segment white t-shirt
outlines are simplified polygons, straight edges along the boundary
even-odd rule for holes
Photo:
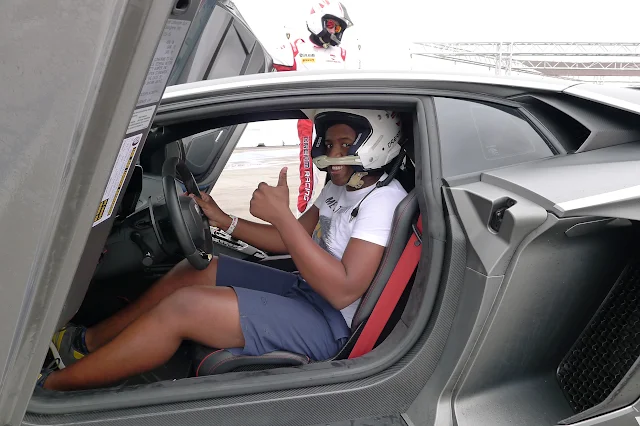
[[[356,238],[386,247],[388,242],[391,230],[393,217],[396,207],[405,197],[407,193],[400,183],[395,179],[387,185],[374,190],[360,205],[356,218],[352,219],[351,212],[365,196],[376,187],[372,186],[348,192],[345,186],[337,186],[330,182],[326,184],[313,205],[319,208],[319,221],[313,233],[313,239],[325,250],[338,259],[341,259],[350,239]],[[357,309],[360,298],[340,311],[349,327]],[[386,173],[380,180],[386,178]]]

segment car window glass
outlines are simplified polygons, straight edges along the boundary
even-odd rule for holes
[[[288,167],[287,177],[290,197],[289,202],[291,211],[296,215],[297,209],[297,197],[300,184],[299,171],[299,142],[297,130],[297,119],[249,123],[225,167],[212,190],[211,195],[224,212],[249,220],[262,222],[250,214],[250,202],[253,192],[261,181],[276,186],[280,170],[284,167]],[[323,186],[326,173],[321,172],[318,181],[318,194]]]
[[[442,167],[444,176],[453,176],[486,170],[533,160],[553,155],[548,145],[530,124],[520,114],[516,109],[502,106],[449,98],[434,98],[435,102],[441,148]]]

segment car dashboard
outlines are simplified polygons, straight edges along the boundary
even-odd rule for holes
[[[138,165],[127,187],[114,224],[106,241],[93,277],[96,281],[108,281],[126,275],[143,273],[151,275],[164,274],[184,257],[177,240],[164,199],[161,177],[143,173],[142,167]],[[236,239],[215,227],[211,227],[211,233],[214,244],[214,255],[226,255],[260,262],[268,258],[268,254],[242,241]]]

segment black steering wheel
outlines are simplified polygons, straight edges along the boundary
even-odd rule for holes
[[[190,264],[198,270],[203,270],[208,266],[213,254],[213,244],[209,221],[195,201],[191,197],[177,194],[176,179],[183,183],[188,194],[192,194],[199,198],[201,198],[195,179],[184,162],[178,158],[172,156],[164,162],[162,172],[162,181],[164,196],[170,219],[177,237],[179,244]]]

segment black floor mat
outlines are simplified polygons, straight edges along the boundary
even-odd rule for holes
[[[640,258],[637,254],[625,269],[601,306],[558,368],[557,377],[563,391],[574,411],[578,413],[598,405],[610,394],[629,370],[640,354]]]
[[[147,290],[158,277],[149,277],[142,274],[124,277],[107,282],[92,282],[78,311],[70,322],[75,324],[79,324],[90,327],[111,316],[131,302],[136,299],[146,290]]]
[[[114,314],[141,295],[159,277],[140,276],[130,276],[107,283],[93,282],[86,295],[81,308],[70,322],[90,327]],[[129,386],[182,379],[190,376],[192,366],[193,354],[192,344],[184,341],[172,358],[163,365],[151,371],[130,378],[115,386]],[[144,356],[144,354],[139,354],[135,356]]]

